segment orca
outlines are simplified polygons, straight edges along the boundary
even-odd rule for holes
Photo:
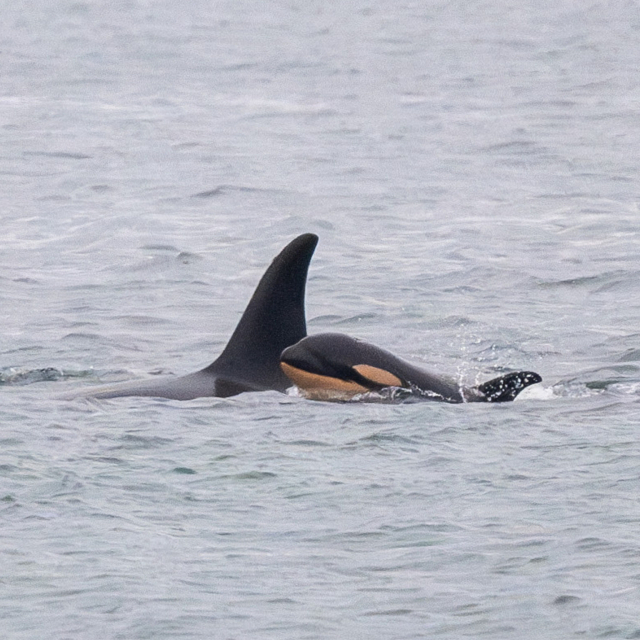
[[[343,334],[325,333],[306,337],[283,351],[280,364],[285,374],[299,389],[302,395],[310,399],[346,401],[371,392],[383,392],[390,400],[419,399],[439,401],[450,403],[512,401],[526,387],[541,382],[542,378],[537,373],[526,371],[509,373],[474,387],[462,386],[454,379],[438,375],[414,366],[385,350],[361,340]],[[388,390],[400,392],[388,394]]]
[[[298,342],[306,336],[305,292],[308,267],[318,241],[316,234],[307,233],[299,236],[289,243],[272,262],[261,279],[228,343],[218,358],[204,369],[181,377],[165,377],[147,380],[137,380],[97,387],[67,396],[67,399],[82,397],[105,399],[127,396],[144,396],[183,400],[188,400],[200,397],[229,397],[243,392],[273,390],[284,392],[292,385],[280,367],[280,355],[285,348]]]

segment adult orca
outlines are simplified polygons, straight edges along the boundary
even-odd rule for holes
[[[443,377],[414,366],[376,346],[343,334],[326,333],[306,337],[283,351],[280,364],[286,375],[301,391],[306,398],[326,400],[348,400],[360,394],[388,389],[399,389],[403,391],[398,396],[455,403],[472,402],[500,402],[511,401],[525,388],[542,380],[537,373],[527,371],[510,373],[473,387],[464,387],[451,378]]]
[[[145,396],[184,400],[210,396],[227,397],[249,391],[275,390],[283,392],[292,385],[280,368],[280,356],[283,350],[306,336],[306,325],[304,303],[308,267],[318,241],[317,235],[308,233],[297,237],[285,247],[266,270],[224,350],[214,362],[202,370],[180,377],[168,377],[100,386],[67,397],[89,397],[103,399],[127,396]]]

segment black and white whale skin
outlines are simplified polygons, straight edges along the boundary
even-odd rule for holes
[[[463,387],[455,380],[435,374],[414,366],[376,346],[343,334],[326,333],[306,337],[283,351],[281,358],[281,367],[288,377],[300,390],[303,396],[312,399],[345,401],[369,392],[378,392],[388,389],[399,389],[408,392],[410,398],[456,403],[475,402],[499,402],[512,401],[525,388],[542,380],[537,373],[527,371],[510,373],[473,387]]]
[[[284,392],[292,385],[280,367],[280,355],[285,348],[296,343],[306,336],[305,293],[308,268],[319,238],[313,234],[304,234],[291,241],[273,261],[261,279],[245,311],[224,350],[214,362],[202,370],[180,377],[165,377],[147,380],[138,380],[87,389],[67,395],[66,399],[81,397],[104,399],[128,396],[144,396],[186,400],[202,397],[229,397],[243,392],[273,390]]]

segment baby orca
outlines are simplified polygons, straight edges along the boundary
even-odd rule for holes
[[[473,387],[460,386],[454,379],[434,374],[414,366],[376,346],[343,334],[326,333],[306,337],[282,352],[280,365],[287,376],[307,398],[325,400],[348,400],[358,395],[393,388],[404,390],[410,393],[408,397],[453,403],[476,402],[501,402],[512,401],[526,387],[541,382],[541,377],[536,373],[527,371],[510,373]]]

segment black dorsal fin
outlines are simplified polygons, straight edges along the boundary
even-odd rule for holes
[[[299,236],[289,243],[273,261],[264,274],[222,354],[203,371],[232,380],[239,380],[258,389],[286,390],[291,384],[280,368],[280,355],[285,348],[294,344],[306,336],[305,303],[305,291],[308,267],[318,241],[317,235],[308,233]]]
[[[487,402],[502,402],[514,400],[519,393],[528,386],[541,382],[542,378],[537,373],[524,371],[526,372],[514,372],[488,381],[476,387],[484,396],[483,400]]]

